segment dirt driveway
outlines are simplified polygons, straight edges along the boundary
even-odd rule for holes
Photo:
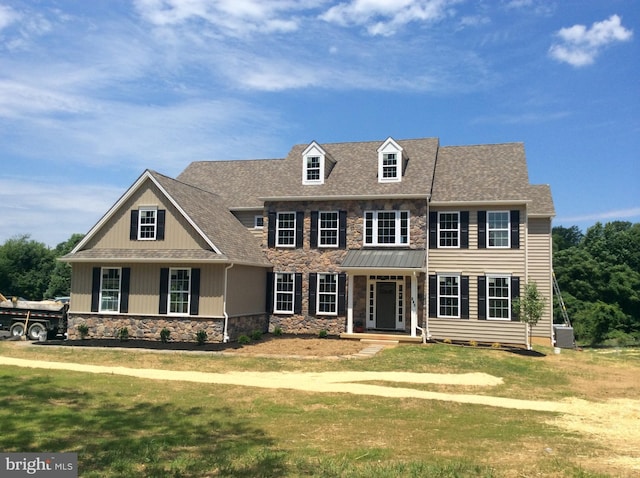
[[[373,381],[384,382],[422,384],[439,384],[484,387],[491,387],[503,383],[502,378],[482,373],[454,374],[440,374],[397,372],[327,372],[309,373],[287,372],[237,372],[213,373],[89,365],[85,364],[39,361],[0,356],[0,365],[55,370],[67,370],[80,372],[128,376],[146,379],[192,382],[293,390],[322,393],[344,393],[395,398],[409,398],[457,402],[495,407],[530,410],[553,413],[547,423],[575,432],[587,434],[616,450],[616,456],[611,459],[611,464],[640,474],[640,400],[624,399],[614,399],[601,402],[594,402],[571,398],[556,402],[514,399],[487,395],[444,393],[364,383]]]

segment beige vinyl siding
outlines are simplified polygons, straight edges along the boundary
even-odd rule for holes
[[[528,279],[536,282],[538,290],[546,300],[546,308],[543,316],[533,331],[533,335],[541,337],[550,337],[552,332],[553,301],[552,296],[552,255],[551,222],[551,218],[534,218],[529,219],[528,230]]]
[[[230,316],[260,314],[265,313],[266,309],[266,286],[267,270],[263,268],[250,267],[244,266],[235,266],[228,271],[227,302],[227,312]]]
[[[448,319],[439,319],[429,318],[429,331],[433,339],[440,340],[444,340],[449,339],[457,341],[475,341],[479,343],[496,343],[514,345],[522,345],[526,343],[526,328],[524,323],[512,321],[484,320]]]
[[[168,264],[110,264],[105,267],[131,267],[131,273],[128,315],[158,315],[159,305],[160,273],[161,267],[172,267]],[[223,317],[224,265],[198,264],[181,264],[176,266],[182,268],[200,268],[201,272],[200,287],[199,310],[198,316],[207,317]],[[92,268],[100,265],[76,263],[73,267],[71,292],[72,296],[71,312],[84,313],[90,312],[91,308],[92,276]]]
[[[166,197],[162,194],[151,180],[147,180],[143,187],[139,188],[114,214],[85,246],[84,249],[105,249],[109,248],[124,249],[210,249],[210,247]],[[131,210],[139,208],[143,206],[156,206],[160,209],[166,210],[165,229],[165,240],[144,241],[130,240]]]
[[[263,216],[263,209],[258,210],[242,211],[233,211],[233,215],[251,232],[258,238],[262,238],[264,230],[264,228],[255,228],[255,216]],[[265,227],[267,222],[265,217],[264,219]]]

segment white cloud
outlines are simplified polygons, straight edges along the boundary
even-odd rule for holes
[[[8,6],[0,5],[0,31],[18,20],[20,16],[18,13]]]
[[[553,221],[557,223],[579,223],[601,221],[606,221],[625,220],[635,218],[640,218],[640,207],[633,207],[631,208],[599,212],[576,216],[562,217],[558,217]]]
[[[390,36],[396,33],[398,29],[412,22],[436,22],[452,14],[451,7],[461,0],[352,0],[348,2],[341,3],[332,7],[320,16],[322,20],[342,26],[348,26],[352,25],[365,26],[369,34],[373,35]]]
[[[549,51],[551,57],[561,62],[565,62],[575,67],[579,67],[593,64],[597,56],[603,48],[613,43],[628,41],[632,38],[633,32],[621,25],[621,18],[617,15],[612,15],[609,19],[593,23],[590,29],[583,25],[575,25],[571,27],[560,29],[556,34],[560,41],[552,45]]]

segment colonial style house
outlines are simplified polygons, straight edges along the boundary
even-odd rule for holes
[[[440,146],[438,138],[399,140],[389,138],[384,141],[295,145],[284,159],[193,162],[175,180],[147,170],[64,259],[72,264],[72,297],[69,315],[69,337],[76,337],[78,324],[86,324],[92,337],[114,337],[125,326],[131,336],[157,340],[161,329],[170,329],[172,339],[193,340],[197,331],[205,331],[210,341],[236,340],[239,334],[279,329],[286,333],[328,333],[354,338],[373,332],[416,341],[431,339],[509,344],[526,344],[526,326],[518,321],[512,305],[527,281],[534,281],[547,301],[545,314],[533,331],[535,341],[549,345],[552,339],[551,219],[555,215],[549,186],[529,184],[524,147],[521,143],[467,146]]]

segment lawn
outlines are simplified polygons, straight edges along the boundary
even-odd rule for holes
[[[580,477],[631,476],[639,471],[635,462],[624,461],[637,444],[601,438],[595,433],[565,426],[558,414],[438,401],[256,388],[252,387],[149,380],[116,375],[50,371],[6,366],[1,370],[2,384],[0,395],[0,449],[6,452],[76,452],[82,477],[182,476],[261,477],[404,477],[408,476],[465,477]],[[232,357],[213,354],[162,353],[41,347],[0,341],[0,355],[41,360],[171,370],[195,370],[203,372],[263,371],[314,372],[343,371],[404,371],[438,373],[481,372],[504,378],[504,384],[485,388],[445,385],[388,385],[442,392],[475,394],[524,399],[559,401],[572,397],[598,405],[636,401],[640,391],[640,355],[637,350],[567,351],[557,355],[542,347],[536,357],[497,350],[436,345],[403,346],[386,350],[371,358],[355,360],[302,360],[244,356]]]

